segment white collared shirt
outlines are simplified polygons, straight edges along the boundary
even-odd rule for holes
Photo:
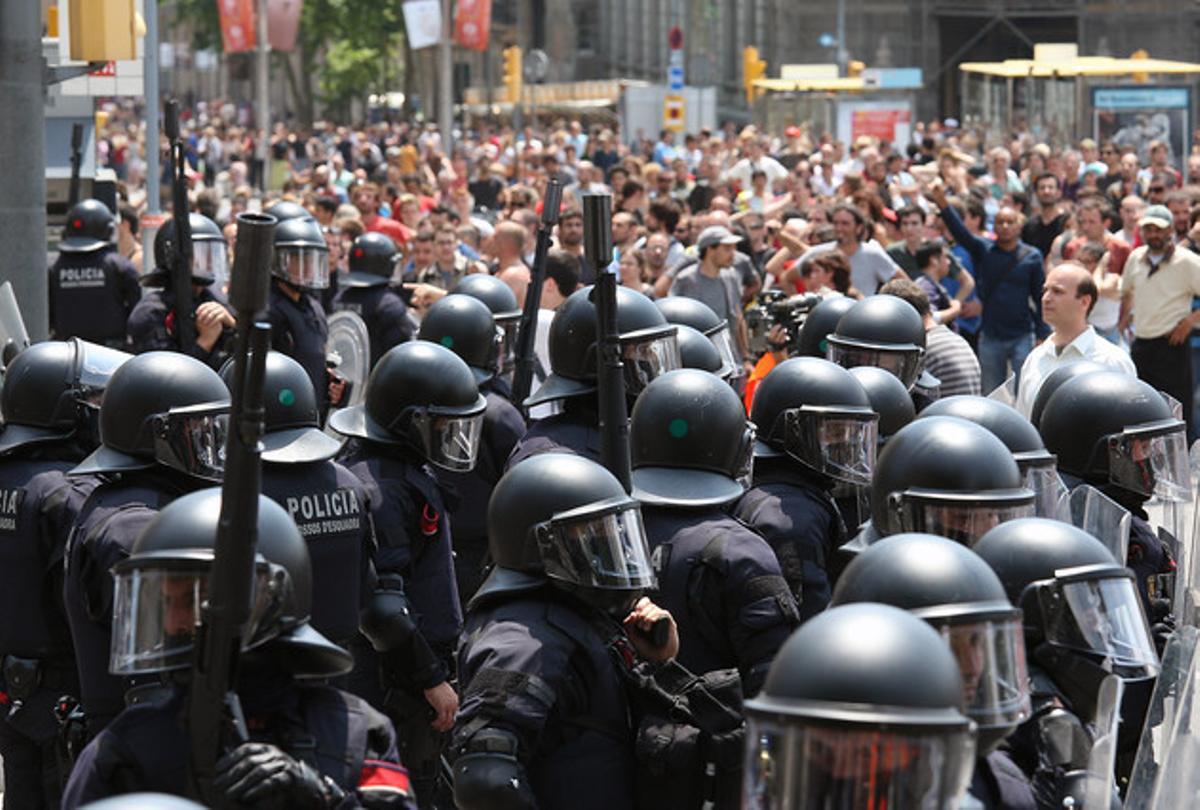
[[[1091,325],[1060,351],[1056,350],[1052,335],[1030,353],[1021,368],[1018,397],[1015,408],[1026,417],[1030,417],[1035,398],[1044,380],[1057,368],[1085,360],[1101,364],[1123,372],[1133,377],[1137,376],[1135,365],[1127,352],[1099,335]]]

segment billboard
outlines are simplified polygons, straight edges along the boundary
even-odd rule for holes
[[[1136,150],[1141,166],[1149,165],[1149,144],[1156,140],[1163,140],[1168,146],[1170,163],[1180,169],[1188,154],[1192,128],[1192,88],[1188,86],[1123,86],[1092,86],[1093,132],[1098,143],[1109,139],[1120,148],[1132,147]]]

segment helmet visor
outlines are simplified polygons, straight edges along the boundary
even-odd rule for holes
[[[870,484],[877,446],[877,432],[878,414],[870,410],[852,411],[803,407],[784,411],[785,427],[784,448],[787,453],[799,461],[834,479],[851,483]]]
[[[1034,516],[1034,495],[1030,490],[1020,489],[991,494],[983,493],[962,494],[912,490],[892,494],[892,503],[897,515],[901,531],[930,533],[948,538],[972,547],[987,531],[1009,520]]]
[[[155,457],[160,463],[201,479],[217,482],[222,481],[225,459],[226,438],[229,424],[229,405],[224,403],[212,403],[173,409],[155,418]]]
[[[198,278],[210,279],[221,288],[228,282],[229,276],[228,254],[225,240],[215,239],[207,239],[202,241],[193,241],[193,251],[192,276]]]
[[[742,807],[755,810],[807,810],[811,808],[913,810],[956,808],[968,784],[974,762],[975,740],[968,723],[952,730],[884,730],[852,726],[810,725],[799,722],[784,722],[752,715],[747,720],[747,747]]]
[[[1014,726],[1024,721],[1031,712],[1022,617],[1019,611],[1010,616],[967,623],[944,624],[938,628],[957,659],[962,674],[966,701],[965,713],[982,728]]]
[[[276,247],[274,252],[275,274],[297,287],[314,290],[323,290],[329,287],[329,273],[328,252],[326,248],[293,245]]]
[[[517,340],[520,324],[520,317],[513,317],[502,320],[497,318],[496,322],[497,326],[502,332],[502,339],[498,350],[499,370],[500,374],[506,374],[515,369]]]
[[[719,376],[729,373],[736,375],[740,367],[728,325],[721,325],[706,335],[717,349],[722,363],[722,370]]]
[[[129,565],[114,570],[115,588],[109,671],[114,674],[127,676],[191,667],[194,632],[201,619],[202,604],[207,594],[208,564],[197,561],[182,563],[172,560],[170,568]],[[254,605],[244,638],[243,648],[250,647],[274,602],[269,565],[260,561],[255,570]]]
[[[1111,482],[1125,489],[1147,496],[1157,496],[1164,500],[1179,501],[1190,500],[1191,485],[1185,427],[1181,421],[1173,421],[1133,427],[1108,438],[1109,477]]]
[[[75,379],[71,382],[78,393],[78,400],[99,405],[100,398],[112,375],[122,364],[134,355],[79,339],[74,339],[76,351]]]
[[[1035,495],[1034,508],[1035,516],[1053,519],[1059,519],[1062,499],[1068,492],[1057,471],[1053,456],[1028,462],[1018,461],[1018,465],[1022,474],[1022,486],[1033,491]]]
[[[829,360],[848,369],[863,366],[871,366],[884,369],[898,378],[907,389],[911,389],[920,375],[922,368],[922,350],[916,347],[900,348],[871,347],[838,341],[832,337],[828,342],[827,356]]]
[[[477,459],[482,431],[484,411],[466,415],[448,415],[425,409],[413,416],[413,425],[421,442],[425,457],[431,464],[450,471],[468,471],[473,469]]]
[[[555,515],[551,520],[534,527],[546,572],[549,577],[580,586],[603,589],[630,590],[654,588],[655,584],[648,542],[642,522],[639,505],[634,500],[621,500]]]
[[[682,367],[681,361],[674,329],[667,333],[660,333],[651,339],[621,341],[621,351],[627,395],[632,397],[640,393],[651,381],[665,373]]]
[[[1058,646],[1104,656],[1115,666],[1136,669],[1143,675],[1157,675],[1159,663],[1132,574],[1126,571],[1113,573],[1100,578],[1068,577],[1039,588],[1039,599],[1045,620],[1047,641]]]
[[[751,422],[747,422],[742,446],[739,450],[738,460],[735,467],[733,477],[744,489],[749,489],[753,486],[754,450],[757,432],[756,426]]]

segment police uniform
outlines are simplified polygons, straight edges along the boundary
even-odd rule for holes
[[[333,782],[348,795],[336,807],[381,807],[414,808],[406,771],[399,763],[394,732],[389,721],[361,699],[331,687],[298,683],[290,677],[277,675],[248,685],[245,675],[237,688],[252,741],[273,744]],[[70,777],[62,807],[69,810],[104,797],[136,790],[185,795],[190,791],[187,771],[190,743],[186,721],[186,689],[174,687],[161,690],[148,700],[129,707],[83,751]]]
[[[312,382],[320,411],[323,415],[329,408],[326,360],[326,346],[328,335],[328,327],[324,310],[315,294],[299,289],[300,298],[294,301],[279,288],[281,281],[273,280],[270,290],[267,320],[271,327],[271,348],[291,357],[301,364]]]
[[[983,810],[1033,810],[1038,807],[1029,781],[1005,751],[997,750],[977,759],[968,793]],[[971,806],[968,800],[963,806]]]
[[[836,550],[845,542],[845,529],[836,504],[827,490],[816,485],[794,465],[763,460],[756,466],[753,485],[733,508],[733,515],[748,524],[764,537],[775,553],[784,578],[798,605],[801,619],[806,620],[825,609],[832,594],[830,563]]]
[[[124,348],[126,341],[126,322],[141,296],[137,269],[118,253],[113,244],[88,252],[61,252],[49,271],[49,320],[52,337],[59,340],[76,337],[116,348]]]
[[[454,531],[453,539],[459,596],[466,603],[482,583],[487,554],[486,509],[492,490],[504,471],[506,461],[525,432],[525,424],[520,413],[502,392],[507,386],[493,379],[480,385],[480,391],[488,402],[484,417],[479,453],[474,469],[468,473],[438,470],[438,479],[456,492],[457,504],[451,514]]]
[[[685,511],[643,504],[642,515],[651,546],[659,588],[655,602],[671,612],[678,622],[680,638],[679,663],[698,674],[731,667],[740,670],[744,694],[757,694],[776,652],[799,623],[798,611],[772,551],[760,535],[716,508]]]
[[[342,287],[333,300],[332,310],[337,311],[350,311],[358,314],[366,325],[370,342],[370,362],[372,367],[385,352],[396,345],[413,339],[416,330],[416,326],[405,302],[396,290],[386,285],[368,287]]]
[[[205,351],[195,343],[187,347],[179,348],[175,323],[176,315],[173,292],[168,289],[157,289],[148,292],[134,308],[128,319],[127,332],[131,349],[135,354],[158,350],[179,350],[207,364],[215,370],[219,370],[227,358],[231,344],[232,332],[228,330],[216,340],[211,350]],[[212,301],[224,304],[209,288],[205,287],[194,298],[195,306]]]
[[[567,409],[562,412],[534,422],[514,446],[506,464],[506,469],[512,469],[518,462],[535,455],[553,452],[566,452],[582,456],[592,461],[600,462],[601,436],[594,408],[582,407],[574,398],[563,401]]]

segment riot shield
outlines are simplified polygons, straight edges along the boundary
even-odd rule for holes
[[[987,398],[999,401],[1015,408],[1017,400],[1017,379],[1016,375],[1012,375],[1005,380],[1005,382],[987,394]]]
[[[327,351],[337,376],[347,383],[347,391],[339,407],[347,407],[361,404],[365,397],[366,382],[371,370],[370,337],[365,323],[358,314],[350,311],[338,311],[328,317],[328,330]]]
[[[1180,629],[1169,643],[1139,748],[1125,807],[1137,810],[1166,810],[1170,808],[1195,807],[1200,801],[1200,685],[1200,669],[1197,665],[1197,640],[1200,632],[1190,627]]]
[[[1084,789],[1084,808],[1109,808],[1116,793],[1116,781],[1115,772],[1117,745],[1120,721],[1120,705],[1125,685],[1118,676],[1109,675],[1102,682],[1098,693],[1096,714],[1092,723],[1096,733],[1088,759],[1088,769]]]
[[[7,281],[0,285],[0,375],[15,356],[30,345],[30,339],[24,324],[11,282]]]
[[[1066,500],[1070,523],[1099,539],[1114,555],[1118,561],[1125,562],[1127,555],[1132,517],[1127,510],[1092,486],[1084,484],[1072,490]]]

